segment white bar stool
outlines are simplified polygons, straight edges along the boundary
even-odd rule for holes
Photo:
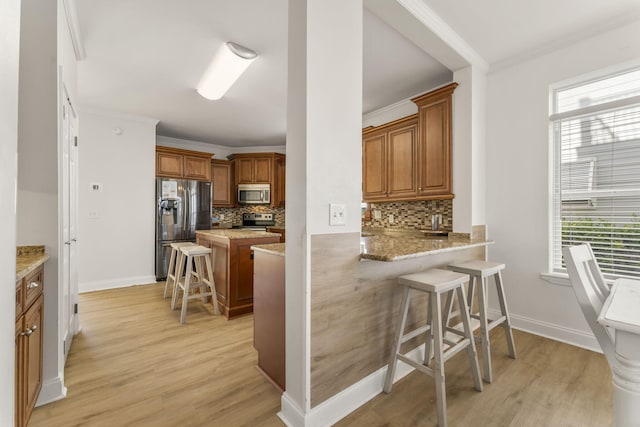
[[[511,325],[506,302],[501,272],[505,267],[504,263],[477,260],[462,263],[449,265],[448,268],[453,271],[470,275],[469,287],[470,315],[473,319],[478,319],[480,323],[480,339],[482,343],[483,357],[483,378],[488,383],[492,383],[491,355],[490,346],[489,331],[497,326],[502,325],[504,329],[508,347],[508,351],[511,358],[516,358],[516,354]],[[496,287],[499,305],[500,305],[500,316],[494,320],[488,319],[487,277],[493,276]],[[473,297],[477,281],[480,281],[480,287],[477,293],[478,313],[473,313]]]
[[[183,291],[180,323],[184,324],[186,317],[187,303],[189,299],[201,298],[203,303],[207,303],[207,297],[211,295],[213,303],[214,311],[216,315],[220,314],[215,286],[211,257],[212,250],[206,247],[197,245],[179,247],[181,252],[180,261],[176,270],[176,279],[172,299],[171,308],[176,309],[179,290]],[[200,287],[200,294],[191,294],[190,291],[192,287]],[[206,265],[206,272],[203,267],[203,258]],[[196,271],[194,276],[193,269],[194,263]],[[205,291],[208,286],[209,292]],[[184,276],[181,274],[184,270]]]
[[[396,367],[397,358],[420,371],[434,377],[436,386],[436,391],[438,426],[447,427],[445,375],[444,363],[450,358],[462,350],[467,349],[475,389],[479,391],[483,389],[473,335],[471,328],[467,302],[462,286],[470,279],[468,275],[440,269],[431,269],[424,272],[402,276],[398,279],[399,284],[403,286],[402,304],[397,326],[395,340],[387,372],[383,391],[388,394],[391,390]],[[429,296],[427,324],[405,334],[404,332],[412,291],[428,292]],[[443,325],[443,316],[441,294],[448,294],[457,292],[463,326],[462,331]],[[400,353],[401,345],[405,342],[426,332],[424,364],[417,362]],[[431,359],[431,344],[433,340],[434,360],[434,367],[429,367]],[[452,334],[461,338],[456,341],[449,340]]]
[[[175,285],[176,279],[176,268],[179,263],[179,258],[181,255],[180,248],[184,246],[191,246],[195,244],[191,242],[175,242],[170,244],[172,251],[171,249],[170,259],[168,267],[167,275],[163,297],[165,299],[169,296],[169,291],[170,287],[172,293]]]

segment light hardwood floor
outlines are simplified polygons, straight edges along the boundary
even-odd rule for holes
[[[197,301],[190,302],[186,325],[179,325],[179,311],[170,311],[168,300],[162,300],[163,283],[79,295],[83,331],[75,337],[65,371],[68,394],[66,399],[35,409],[28,427],[107,426],[163,426],[267,427],[284,425],[276,416],[280,406],[280,395],[256,370],[257,355],[252,345],[253,318],[249,316],[229,321],[214,316]],[[492,332],[494,379],[480,394],[473,389],[466,354],[459,354],[446,363],[449,426],[501,426],[524,427],[559,426],[594,427],[611,426],[611,377],[603,355],[514,330],[518,356],[516,361],[508,358],[501,328]],[[435,391],[432,378],[414,372],[394,385],[391,395],[381,394],[337,424],[341,427],[365,426],[372,427],[435,426]]]

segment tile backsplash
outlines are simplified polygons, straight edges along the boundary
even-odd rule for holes
[[[224,214],[224,219],[220,220],[221,225],[225,226],[238,225],[242,225],[242,215],[245,213],[272,213],[275,221],[277,225],[285,225],[285,208],[272,208],[268,206],[256,205],[252,206],[246,206],[235,208],[212,208],[212,217],[219,218]]]
[[[439,229],[451,231],[453,229],[452,216],[452,210],[453,202],[450,198],[443,200],[414,201],[400,202],[376,203],[369,203],[369,209],[371,212],[371,220],[362,222],[363,227],[386,228],[411,229],[431,229],[431,223],[432,215],[437,214],[442,215],[442,220]],[[377,214],[379,211],[379,219]]]

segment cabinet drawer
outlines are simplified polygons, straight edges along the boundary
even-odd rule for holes
[[[43,275],[44,271],[43,268],[39,268],[25,277],[24,284],[24,308],[28,308],[38,297],[43,291]]]

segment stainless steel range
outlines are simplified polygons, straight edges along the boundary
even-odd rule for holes
[[[258,231],[266,231],[266,228],[275,225],[275,221],[272,213],[244,213],[243,216],[242,225],[233,226],[233,228],[240,228],[253,230]]]

